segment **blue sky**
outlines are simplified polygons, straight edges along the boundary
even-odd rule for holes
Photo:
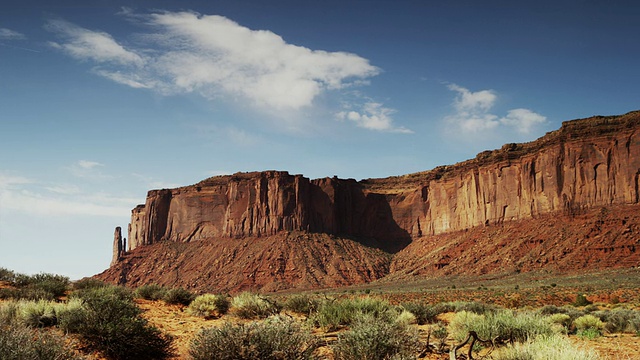
[[[504,143],[529,141],[560,127],[562,121],[594,115],[622,114],[639,108],[640,6],[630,2],[562,1],[137,1],[3,1],[0,10],[0,266],[23,272],[55,272],[75,278],[92,275],[108,268],[114,226],[127,227],[131,208],[143,202],[149,189],[189,185],[213,175],[270,169],[283,170],[313,178],[332,176],[361,179],[405,174],[465,160],[483,150],[498,148]]]

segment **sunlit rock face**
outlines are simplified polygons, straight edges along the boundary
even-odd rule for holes
[[[187,242],[220,237],[236,238],[269,236],[284,231],[303,231],[369,239],[379,248],[393,252],[400,250],[415,238],[527,218],[552,212],[574,213],[589,208],[614,204],[630,204],[639,202],[638,177],[640,173],[640,111],[614,117],[596,117],[565,122],[560,129],[530,143],[505,145],[500,150],[482,152],[474,159],[424,172],[395,177],[357,181],[350,179],[326,178],[314,180],[280,171],[245,173],[210,178],[192,186],[150,191],[145,204],[133,209],[129,232],[129,249],[162,241]]]

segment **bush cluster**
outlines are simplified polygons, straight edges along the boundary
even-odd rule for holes
[[[227,313],[230,306],[230,301],[226,296],[209,294],[204,294],[195,298],[188,307],[187,311],[194,316],[203,317],[207,319],[212,318],[217,318]]]
[[[301,327],[295,320],[276,315],[268,318],[261,322],[256,322],[235,325],[228,323],[219,328],[211,328],[203,330],[195,336],[190,345],[189,353],[194,360],[251,360],[255,359],[272,360],[288,359],[295,360],[313,359],[313,352],[321,345],[320,341],[307,330]]]
[[[280,306],[273,301],[259,295],[248,292],[244,292],[232,298],[231,306],[233,314],[244,319],[254,319],[265,318],[269,316],[277,314],[280,310]]]
[[[0,281],[8,282],[16,288],[10,288],[0,289],[0,299],[15,299],[38,300],[52,300],[64,296],[69,287],[70,282],[68,277],[53,274],[43,273],[32,275],[20,274],[4,268],[0,268]]]
[[[81,307],[67,312],[64,316],[61,314],[60,324],[62,329],[71,333],[76,333],[93,348],[97,349],[110,359],[164,359],[173,356],[172,339],[153,326],[140,316],[141,311],[132,300],[131,293],[119,287],[110,286],[98,288],[82,290],[75,295],[83,302]]]
[[[345,299],[333,301],[328,301],[321,305],[316,313],[311,315],[309,319],[314,325],[324,328],[330,331],[336,330],[342,327],[352,324],[357,317],[364,314],[370,315],[376,318],[383,318],[388,321],[396,320],[403,308],[397,308],[390,305],[387,301],[364,296],[363,298]]]
[[[148,300],[158,300],[163,299],[166,294],[168,290],[165,288],[157,284],[149,284],[147,285],[143,285],[137,288],[134,292],[134,297]]]
[[[565,338],[559,335],[553,335],[551,336],[539,336],[522,343],[511,344],[498,350],[493,354],[492,359],[497,360],[565,360],[569,359],[574,360],[598,360],[599,358],[596,352],[577,348]]]
[[[79,360],[84,358],[77,355],[72,350],[67,347],[65,339],[62,337],[50,332],[13,325],[0,325],[0,359],[7,360],[27,360],[31,359],[46,360]]]
[[[437,317],[440,313],[441,308],[424,303],[405,303],[401,305],[405,309],[415,315],[416,320],[419,325],[429,324],[437,322]]]
[[[377,318],[371,314],[361,314],[354,321],[350,329],[344,333],[339,335],[338,341],[333,347],[335,360],[358,360],[363,359],[374,360],[397,359],[414,359],[420,347],[420,343],[416,332],[409,329],[405,324],[398,322],[388,322],[381,318]]]
[[[286,300],[284,304],[285,309],[296,313],[305,315],[309,315],[318,310],[321,304],[321,302],[318,298],[307,295],[294,295]]]
[[[496,339],[503,342],[523,342],[530,338],[542,335],[549,336],[554,334],[554,330],[552,324],[544,317],[536,313],[530,312],[522,312],[520,313],[507,310],[503,310],[493,314],[480,315],[465,311],[461,311],[455,315],[450,324],[452,335],[458,340],[463,340],[468,335],[469,331],[475,331],[481,339]]]

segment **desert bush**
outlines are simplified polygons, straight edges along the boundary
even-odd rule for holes
[[[26,289],[32,289],[35,293],[40,292],[45,292],[51,294],[50,296],[39,296],[40,299],[44,299],[48,297],[58,298],[64,295],[68,289],[70,282],[69,278],[65,276],[46,273],[41,273],[33,275],[17,274],[14,283],[17,287]]]
[[[100,280],[88,277],[76,281],[72,284],[73,290],[90,289],[95,288],[104,287],[108,286],[108,284]]]
[[[204,294],[197,297],[192,301],[187,310],[189,313],[195,316],[207,318],[217,318],[227,313],[230,306],[230,302],[227,297],[223,295]]]
[[[464,311],[471,312],[482,315],[483,314],[492,314],[497,312],[501,309],[494,305],[474,301],[470,302],[455,302],[456,307],[455,312]]]
[[[20,301],[18,304],[18,318],[20,323],[28,327],[38,328],[54,326],[57,325],[57,319],[54,308],[55,303],[45,300],[40,300],[38,301]]]
[[[587,306],[592,304],[592,302],[587,299],[584,294],[577,294],[576,299],[573,304],[574,306],[578,307],[582,307]]]
[[[440,314],[439,309],[435,307],[425,303],[405,303],[401,305],[405,309],[415,315],[417,324],[422,325],[431,323],[435,323],[437,320],[437,315]]]
[[[577,330],[577,335],[582,337],[593,338],[599,336],[604,328],[604,323],[598,318],[590,314],[588,314],[578,318],[574,320],[574,324]]]
[[[17,324],[19,319],[18,312],[19,314],[19,306],[17,301],[8,301],[0,304],[0,326],[4,325],[8,325]]]
[[[70,294],[69,298],[77,298],[83,300],[86,298],[93,299],[97,297],[110,298],[114,298],[126,301],[132,302],[134,298],[132,291],[129,289],[121,286],[107,285],[108,286],[93,288],[87,288],[79,289],[74,291]]]
[[[66,347],[64,338],[49,332],[30,329],[25,327],[12,325],[13,326],[0,326],[0,359],[7,360],[28,360],[32,359],[43,360],[78,360],[82,358]]]
[[[0,281],[9,282],[9,283],[13,283],[15,279],[15,272],[13,272],[13,271],[0,266]]]
[[[640,330],[640,311],[628,309],[620,308],[612,310],[600,311],[591,314],[604,321],[604,330],[610,333],[622,333],[626,332],[630,333],[634,333]]]
[[[147,285],[143,285],[137,288],[136,289],[133,294],[133,297],[148,300],[159,300],[163,298],[166,294],[168,290],[165,288],[157,284],[149,284]]]
[[[179,305],[187,306],[194,300],[195,296],[192,292],[182,288],[172,288],[166,292],[166,293],[162,298],[164,302],[168,304]]]
[[[360,314],[355,320],[349,331],[339,335],[338,339],[333,347],[334,355],[336,360],[355,360],[366,359],[370,360],[397,359],[415,359],[417,353],[420,345],[417,334],[409,329],[406,325],[398,322],[388,322],[369,314]]]
[[[268,318],[261,322],[254,322],[247,324],[235,324],[227,323],[219,328],[204,329],[194,337],[190,345],[189,353],[194,360],[209,360],[213,359],[226,360],[251,360],[255,359],[274,360],[286,359],[299,360],[313,359],[313,352],[321,345],[320,341],[307,330],[303,328],[292,319],[277,315]]]
[[[310,321],[316,326],[325,328],[329,331],[339,329],[340,327],[350,325],[359,316],[363,314],[367,314],[377,318],[381,318],[388,322],[394,321],[400,313],[402,308],[393,308],[387,301],[368,297],[363,298],[345,299],[331,302],[327,302],[321,305],[317,312],[310,317]]]
[[[85,321],[85,311],[82,300],[78,298],[73,298],[65,303],[55,305],[55,312],[57,317],[58,327],[68,333],[79,333],[83,321]]]
[[[404,309],[402,309],[394,320],[395,322],[406,325],[410,325],[417,324],[417,320],[415,315],[412,313]]]
[[[0,300],[15,299],[19,298],[19,290],[14,288],[3,288],[1,289],[0,290]]]
[[[279,307],[275,302],[271,301],[266,298],[259,295],[247,292],[243,292],[232,299],[231,305],[233,314],[241,318],[248,319],[266,318],[271,315],[275,315],[280,311]]]
[[[149,325],[147,321],[140,316],[141,311],[132,300],[132,296],[130,292],[118,287],[111,286],[107,287],[83,290],[76,295],[82,302],[81,310],[73,310],[74,321],[63,322],[63,330],[77,334],[93,348],[97,349],[110,359],[164,359],[173,356],[172,340],[170,336],[161,333],[156,327]]]
[[[539,335],[551,336],[554,332],[552,324],[545,318],[538,314],[530,312],[516,312],[507,310],[503,310],[494,314],[480,315],[465,311],[457,313],[452,320],[450,324],[452,335],[458,340],[463,340],[468,335],[469,331],[475,331],[481,339],[496,339],[499,341],[507,341],[511,342],[515,341],[522,342]]]
[[[554,328],[555,332],[567,334],[572,323],[572,319],[569,315],[560,313],[556,313],[547,317],[547,319],[551,324]]]
[[[287,300],[284,304],[284,309],[300,314],[304,314],[309,315],[313,312],[317,311],[321,304],[321,301],[317,298],[307,295],[295,295],[287,299]]]
[[[523,343],[515,343],[499,349],[493,354],[492,359],[497,360],[565,360],[569,359],[574,360],[598,360],[599,358],[595,352],[578,348],[564,337],[560,335],[554,335],[550,336],[540,336],[530,339]]]

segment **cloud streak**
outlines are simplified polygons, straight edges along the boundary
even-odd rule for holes
[[[45,28],[58,35],[60,40],[49,44],[74,58],[95,63],[94,73],[115,82],[135,88],[151,89],[165,95],[188,93],[195,93],[211,100],[246,101],[255,108],[266,110],[270,113],[297,111],[311,107],[321,94],[363,84],[370,78],[379,74],[380,69],[370,64],[369,60],[352,53],[316,50],[288,43],[280,36],[268,30],[253,30],[222,16],[214,15],[203,15],[193,12],[161,12],[138,15],[127,10],[120,13],[132,21],[153,28],[153,32],[133,36],[137,45],[124,45],[108,33],[86,29],[62,20],[50,20]],[[390,131],[392,110],[374,102],[360,105],[363,109],[356,124],[369,130]]]
[[[135,203],[134,199],[121,198],[102,193],[84,193],[77,185],[63,185],[47,184],[41,187],[39,181],[19,176],[0,174],[0,210],[7,210],[39,216],[68,216],[72,215],[120,217],[129,213]]]
[[[0,40],[25,40],[26,36],[23,34],[13,30],[6,28],[0,28]]]
[[[523,134],[528,134],[537,125],[544,124],[547,118],[528,109],[520,108],[509,110],[506,116],[500,117],[492,113],[492,109],[498,99],[497,94],[492,90],[484,90],[473,92],[468,89],[455,84],[451,84],[447,86],[451,91],[455,91],[457,95],[453,103],[454,113],[446,117],[446,121],[458,129],[466,133],[477,133],[494,129],[501,127],[509,127]]]

